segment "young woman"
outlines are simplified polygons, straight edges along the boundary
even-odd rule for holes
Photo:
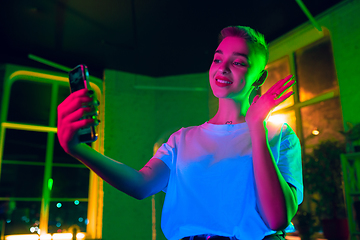
[[[267,123],[267,118],[272,109],[291,96],[292,92],[284,94],[295,82],[290,75],[279,81],[261,96],[256,96],[250,106],[249,97],[251,92],[263,84],[267,75],[265,68],[268,57],[267,46],[262,35],[248,27],[237,26],[223,29],[220,36],[220,43],[215,52],[214,59],[209,72],[209,80],[213,93],[219,100],[219,109],[214,117],[200,126],[183,128],[171,135],[167,143],[163,144],[157,152],[141,170],[137,171],[117,161],[113,160],[78,142],[77,131],[81,127],[98,124],[97,120],[90,119],[78,120],[83,116],[96,115],[98,102],[94,98],[93,93],[82,90],[73,93],[58,106],[58,130],[59,142],[66,152],[78,159],[106,181],[121,191],[138,199],[142,199],[164,190],[166,194],[162,215],[162,229],[166,237],[171,240],[180,239],[236,239],[241,240],[256,239],[285,239],[285,230],[296,213],[298,205],[302,202],[303,192],[300,145],[297,136],[287,124],[278,125]]]

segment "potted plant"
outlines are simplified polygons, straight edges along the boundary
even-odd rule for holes
[[[316,204],[316,215],[321,219],[324,236],[328,239],[347,240],[349,236],[348,223],[347,223],[345,203],[343,187],[342,169],[341,166],[340,155],[345,152],[345,144],[332,140],[327,140],[322,142],[321,142],[313,149],[313,153],[310,155],[306,155],[304,161],[304,184],[309,194],[317,194],[321,197],[318,199],[314,198],[310,199]]]
[[[308,211],[302,209],[302,207],[300,207],[296,215],[297,219],[297,222],[296,227],[299,233],[301,240],[311,240],[312,238],[312,236],[316,231],[317,230],[315,226],[315,219],[312,213]]]

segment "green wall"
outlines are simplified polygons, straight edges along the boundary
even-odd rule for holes
[[[346,1],[319,19],[320,25],[325,26],[330,32],[333,46],[333,50],[340,91],[340,96],[345,127],[345,130],[347,130],[346,122],[356,123],[360,123],[359,105],[360,101],[360,95],[358,92],[360,88],[360,78],[359,74],[360,56],[360,1]]]
[[[105,86],[104,90],[105,96],[105,155],[122,162],[136,169],[140,169],[153,155],[153,148],[160,136],[169,131],[173,132],[182,127],[201,124],[209,119],[208,100],[208,73],[153,78],[111,70],[105,70]],[[103,235],[103,239],[152,239],[151,197],[140,201],[132,198],[118,191],[104,182]],[[163,194],[159,194],[156,205],[157,211],[157,239],[164,239],[160,230],[160,216]],[[195,92],[189,90],[201,88]]]

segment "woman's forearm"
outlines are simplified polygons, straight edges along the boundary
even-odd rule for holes
[[[256,125],[249,125],[249,127],[252,145],[253,159],[254,174],[258,198],[257,203],[263,217],[271,229],[276,230],[284,229],[289,223],[296,213],[298,205],[294,198],[293,194],[290,187],[280,173],[270,149],[267,137],[267,130],[264,122]]]
[[[105,181],[114,187],[123,192],[133,197],[138,199],[142,199],[144,183],[144,179],[142,174],[138,171],[122,163],[105,156],[91,148],[87,145],[82,143],[77,145],[71,150],[70,154],[81,162],[94,172]]]

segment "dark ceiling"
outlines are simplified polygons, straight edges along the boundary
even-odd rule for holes
[[[185,0],[179,1],[163,0],[31,0],[2,0],[0,4],[1,37],[0,54],[0,62],[20,64],[44,68],[46,66],[27,58],[29,53],[72,68],[81,62],[89,66],[90,74],[101,77],[104,69],[114,69],[156,77],[162,76],[204,72],[208,70],[217,42],[218,33],[224,27],[231,25],[248,25],[258,30],[264,34],[268,43],[309,20],[294,0],[274,0],[232,1],[228,0],[208,1]],[[340,0],[302,0],[314,17],[342,1]]]

